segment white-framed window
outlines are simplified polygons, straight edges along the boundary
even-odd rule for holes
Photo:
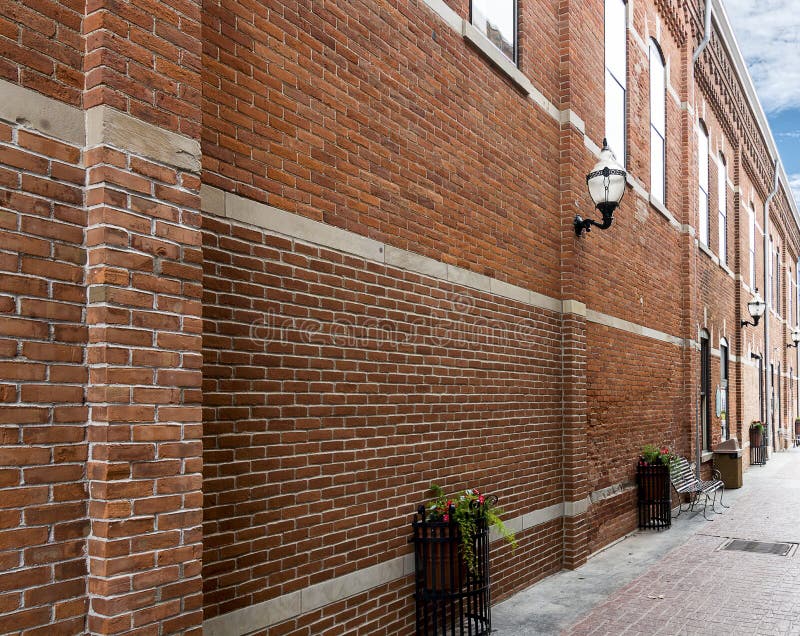
[[[698,235],[700,242],[707,246],[709,245],[709,134],[706,126],[704,122],[700,119],[698,134],[698,161],[699,183],[699,220]]]
[[[727,167],[724,155],[720,154],[719,158],[718,173],[718,253],[720,261],[723,265],[727,263]]]
[[[781,313],[781,277],[780,279],[781,271],[780,249],[776,247],[774,263],[775,271],[774,281],[775,297],[775,311],[779,316]]]
[[[472,24],[484,35],[507,57],[516,65],[518,61],[518,49],[517,26],[518,22],[517,9],[517,0],[471,0],[470,7],[470,16]]]
[[[651,159],[651,195],[661,202],[665,201],[666,161],[666,72],[665,61],[659,46],[655,40],[651,39],[649,46],[650,89],[650,137]]]
[[[788,267],[787,274],[787,308],[786,315],[790,325],[794,323],[794,308],[793,299],[794,293],[793,289],[794,285],[794,281],[791,267]]]
[[[768,242],[767,254],[765,257],[765,267],[767,275],[767,287],[764,297],[770,305],[774,308],[774,299],[773,295],[774,285],[774,265],[775,261],[773,237],[770,235]]]
[[[626,120],[627,24],[627,6],[625,0],[605,0],[605,18],[604,23],[605,43],[605,128],[607,141],[618,162],[624,167],[626,163]]]
[[[752,202],[748,211],[749,219],[749,258],[750,286],[752,290],[756,287],[756,245],[755,241],[756,231],[755,214]]]

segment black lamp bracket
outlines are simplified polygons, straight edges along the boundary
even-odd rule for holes
[[[607,203],[601,203],[597,205],[597,209],[601,212],[603,218],[603,222],[598,222],[591,219],[583,219],[580,215],[576,215],[573,223],[574,225],[576,236],[580,237],[584,231],[590,232],[592,226],[596,227],[603,230],[608,228],[612,225],[613,219],[613,214],[618,204],[609,202]]]

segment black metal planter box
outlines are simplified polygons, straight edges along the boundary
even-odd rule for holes
[[[665,529],[671,527],[671,495],[670,490],[669,467],[662,465],[637,465],[638,507],[638,522],[639,528],[652,529]]]
[[[425,521],[423,506],[412,524],[414,533],[416,582],[415,594],[416,606],[416,634],[427,636],[453,635],[466,636],[483,636],[491,633],[491,622],[489,560],[489,531],[484,522],[476,531],[474,550],[476,564],[474,573],[468,569],[462,555],[460,530],[455,522],[433,522]]]
[[[766,437],[763,433],[751,430],[750,433],[750,465],[766,465],[768,456],[767,450]]]

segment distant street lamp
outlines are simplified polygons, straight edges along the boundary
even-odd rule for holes
[[[793,330],[791,336],[793,344],[787,344],[787,348],[797,348],[800,343],[800,327],[796,326]]]

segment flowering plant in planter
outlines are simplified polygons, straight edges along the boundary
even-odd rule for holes
[[[476,573],[476,560],[474,552],[475,538],[479,524],[483,522],[489,528],[494,527],[512,546],[516,547],[516,541],[513,533],[507,529],[500,518],[503,511],[496,506],[497,497],[492,495],[484,495],[477,488],[467,489],[457,495],[447,496],[442,488],[433,483],[429,489],[435,498],[426,507],[427,519],[430,521],[453,522],[459,525],[463,558],[468,569],[474,574]]]
[[[666,446],[659,447],[653,444],[648,444],[643,447],[639,460],[640,465],[648,466],[657,465],[662,465],[669,466],[678,457]]]

